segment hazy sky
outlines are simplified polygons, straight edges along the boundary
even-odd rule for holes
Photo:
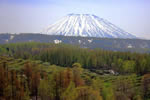
[[[41,32],[44,28],[58,20],[62,17],[70,13],[89,14],[94,14],[109,21],[114,24],[126,31],[132,34],[142,37],[149,38],[150,40],[150,0],[0,0],[0,33],[8,32],[11,33],[17,33],[24,32],[22,33],[31,32]]]

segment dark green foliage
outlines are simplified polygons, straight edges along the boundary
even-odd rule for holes
[[[0,55],[5,55],[12,56],[15,58],[29,59],[36,60],[40,60],[44,62],[46,66],[55,64],[56,65],[63,66],[65,67],[72,66],[73,63],[77,62],[81,64],[84,68],[91,69],[106,69],[104,70],[112,69],[115,71],[119,72],[121,74],[132,73],[136,73],[140,75],[150,72],[150,61],[149,63],[150,58],[150,54],[144,54],[125,52],[117,52],[107,51],[99,49],[93,49],[95,50],[79,48],[78,46],[72,46],[63,44],[59,44],[55,45],[56,44],[42,43],[38,43],[32,42],[30,43],[22,43],[10,44],[0,45]]]

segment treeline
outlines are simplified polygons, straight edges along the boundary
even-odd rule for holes
[[[22,43],[10,44],[0,45],[0,55],[7,55],[12,56],[16,58],[28,59],[41,60],[45,62],[50,62],[48,63],[66,67],[70,66],[74,63],[77,62],[81,64],[84,68],[91,69],[112,69],[120,73],[120,74],[135,73],[139,75],[142,75],[150,72],[150,54],[144,54],[125,52],[117,52],[109,51],[98,49],[94,49],[80,48],[77,46],[73,46],[62,44],[57,44],[59,45],[54,44],[44,43],[36,43],[33,42],[29,43]]]

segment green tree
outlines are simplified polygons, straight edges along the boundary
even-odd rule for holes
[[[75,84],[72,82],[71,81],[67,89],[63,92],[62,97],[63,100],[77,100],[78,93],[77,92],[76,87],[75,89]]]
[[[126,60],[128,61],[124,61],[123,64],[123,69],[125,73],[129,73],[134,72],[135,66],[135,62],[133,61]]]
[[[82,72],[83,70],[80,64],[79,63],[75,63],[72,65],[73,69],[73,80],[75,84],[75,87],[80,86],[84,84],[84,82],[81,77]]]
[[[49,96],[50,91],[51,93],[48,82],[47,80],[42,80],[41,79],[40,84],[38,88],[38,93],[41,98],[41,100],[49,100],[50,97]]]

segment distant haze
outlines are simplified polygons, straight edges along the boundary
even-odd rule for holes
[[[7,33],[5,32],[12,33],[29,33],[40,32],[46,27],[51,24],[52,24],[64,16],[70,13],[89,14],[93,14],[105,19],[109,21],[118,26],[126,31],[135,35],[142,38],[150,39],[150,0],[0,0],[0,33]]]

